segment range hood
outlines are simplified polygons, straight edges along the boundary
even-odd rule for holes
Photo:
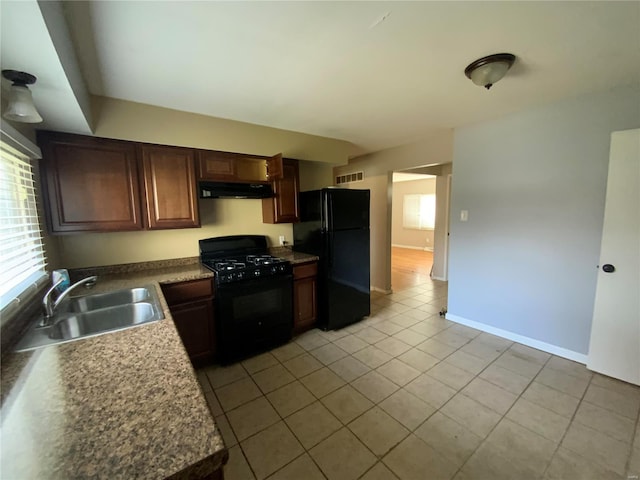
[[[273,191],[270,184],[252,183],[213,182],[199,182],[199,196],[204,199],[209,198],[266,198],[273,197]]]

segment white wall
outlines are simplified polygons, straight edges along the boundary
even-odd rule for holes
[[[449,214],[447,209],[450,196],[449,177],[452,172],[452,163],[442,165],[440,172],[436,177],[436,217],[434,241],[434,248],[432,278],[438,280],[448,280],[448,250]]]
[[[610,138],[611,131],[640,127],[640,91],[624,88],[607,92],[578,97],[455,131],[449,269],[449,313],[451,318],[475,322],[585,355],[588,350],[603,218]],[[465,223],[458,221],[461,209],[469,210],[469,220]]]

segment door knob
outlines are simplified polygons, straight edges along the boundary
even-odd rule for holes
[[[615,267],[613,265],[609,264],[606,264],[602,266],[603,271],[607,273],[611,273],[615,271]]]

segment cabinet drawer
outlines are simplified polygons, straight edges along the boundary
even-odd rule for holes
[[[305,278],[317,275],[317,262],[310,263],[299,265],[294,265],[293,271],[294,279],[298,279]]]
[[[162,291],[169,306],[187,302],[201,298],[213,296],[213,288],[211,279],[203,279],[199,280],[188,281],[172,284],[162,285]]]

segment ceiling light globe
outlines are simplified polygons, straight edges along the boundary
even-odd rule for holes
[[[23,85],[12,85],[10,88],[10,94],[7,108],[3,114],[3,117],[8,120],[26,123],[39,123],[43,121],[43,119],[37,111],[33,101],[32,94],[28,87]]]
[[[495,83],[504,77],[515,61],[515,55],[507,53],[502,53],[484,57],[473,62],[465,68],[465,75],[472,80],[474,84],[484,87],[488,89]]]
[[[496,62],[479,67],[471,73],[471,79],[476,85],[489,87],[504,77],[509,68],[509,64],[505,62]]]

